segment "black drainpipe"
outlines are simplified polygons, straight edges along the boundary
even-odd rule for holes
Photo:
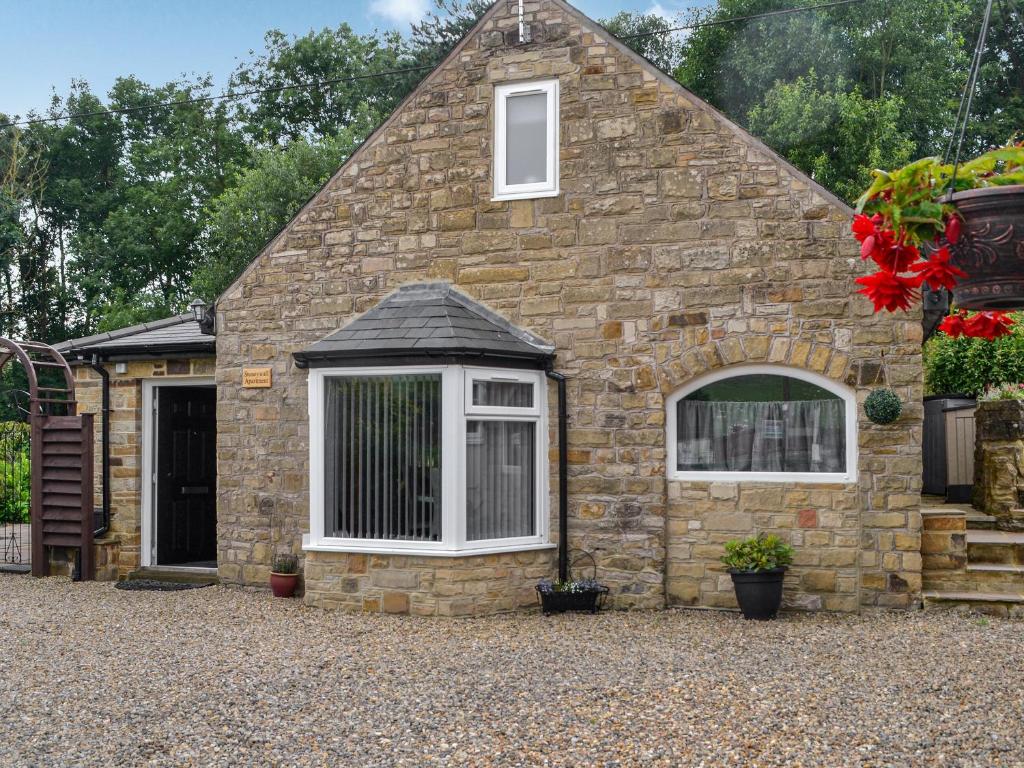
[[[568,488],[567,465],[567,407],[566,380],[565,376],[549,368],[545,370],[545,375],[557,383],[558,399],[558,426],[559,508],[558,575],[559,580],[564,581],[568,580]]]
[[[94,531],[94,537],[99,537],[104,535],[109,531],[111,510],[110,482],[110,390],[109,373],[104,366],[100,365],[98,356],[93,354],[90,366],[102,379],[102,409],[103,419],[102,423],[101,452],[102,467],[101,471],[102,479],[101,526]]]

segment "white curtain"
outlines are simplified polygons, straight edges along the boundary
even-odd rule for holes
[[[717,402],[682,400],[677,405],[677,471],[817,472],[845,472],[845,403],[840,398],[781,402]]]

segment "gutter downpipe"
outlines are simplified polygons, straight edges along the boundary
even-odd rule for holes
[[[102,479],[101,526],[94,531],[94,537],[104,536],[109,531],[111,508],[110,481],[110,388],[109,373],[105,367],[100,364],[98,355],[93,354],[91,359],[90,366],[101,378],[102,384],[102,408],[103,420],[101,434],[101,455],[102,466],[101,473]]]
[[[557,383],[558,401],[558,461],[559,513],[558,528],[559,532],[558,549],[558,579],[565,582],[568,578],[568,492],[567,459],[568,442],[567,433],[567,408],[566,377],[548,367],[545,371],[545,376]]]

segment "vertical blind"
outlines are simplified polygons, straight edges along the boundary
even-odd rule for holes
[[[535,535],[535,445],[536,425],[534,421],[468,420],[466,452],[466,539],[472,541]],[[472,402],[474,406],[500,407],[515,412],[515,408],[533,408],[535,385],[531,382],[474,379],[472,385]]]
[[[415,375],[338,377],[325,379],[325,535],[342,538],[440,541],[441,535],[441,379],[440,375]]]
[[[472,541],[535,535],[535,421],[501,421],[469,420],[467,424],[466,469],[466,539]]]

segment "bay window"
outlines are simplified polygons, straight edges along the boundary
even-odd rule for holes
[[[318,368],[310,371],[311,521],[308,549],[445,555],[518,550],[547,546],[546,397],[543,375],[540,371],[489,369],[458,365],[369,368]]]

